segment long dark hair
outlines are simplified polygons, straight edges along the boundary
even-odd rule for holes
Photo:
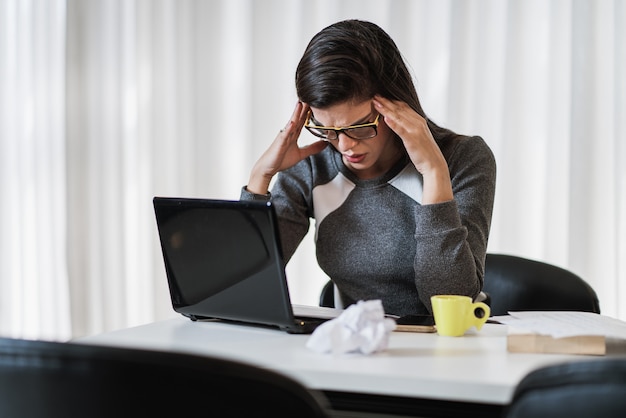
[[[436,140],[440,141],[451,135],[456,135],[452,131],[440,127],[427,118],[421,106],[413,80],[403,57],[392,38],[378,26],[370,22],[355,20],[344,20],[324,28],[311,39],[297,67],[295,81],[299,99],[313,107],[324,108],[350,100],[359,101],[367,100],[378,94],[389,99],[404,101],[419,114],[428,120],[428,125]]]

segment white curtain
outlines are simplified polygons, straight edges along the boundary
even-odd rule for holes
[[[66,338],[71,335],[71,313],[67,267],[68,254],[73,250],[67,246],[68,205],[65,199],[67,191],[65,117],[66,94],[65,61],[65,3],[57,1],[37,2],[0,0],[0,288],[0,334],[35,337]]]
[[[624,130],[626,118],[626,5],[621,0],[346,0],[0,0],[0,335],[63,340],[176,316],[171,307],[151,204],[154,195],[237,199],[252,164],[287,120],[295,103],[294,70],[308,40],[326,25],[345,18],[367,19],[381,25],[396,41],[414,72],[424,109],[436,122],[462,133],[482,135],[494,151],[498,164],[498,182],[489,251],[509,253],[550,262],[576,272],[597,290],[604,314],[626,319],[626,309],[618,302],[626,297],[626,150]],[[316,265],[311,239],[307,239],[287,268],[293,302],[314,304],[326,279]]]

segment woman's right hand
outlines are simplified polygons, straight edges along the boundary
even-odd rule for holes
[[[304,147],[300,147],[297,142],[302,129],[306,121],[309,110],[309,106],[301,102],[298,102],[288,123],[284,129],[280,130],[278,134],[268,149],[262,154],[253,167],[247,187],[248,191],[255,194],[267,194],[269,189],[270,182],[275,174],[293,166],[302,160],[321,151],[327,146],[327,142],[321,140]]]

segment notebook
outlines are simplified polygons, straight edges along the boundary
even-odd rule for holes
[[[193,320],[217,319],[245,324],[275,327],[290,333],[308,334],[323,322],[340,314],[340,309],[301,306],[291,304],[279,239],[276,214],[271,202],[221,200],[188,198],[154,197],[153,203],[172,305],[175,311]]]

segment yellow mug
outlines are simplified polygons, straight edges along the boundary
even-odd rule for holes
[[[473,326],[480,330],[491,314],[489,306],[481,302],[474,303],[470,297],[458,295],[436,295],[431,297],[432,309],[438,334],[444,336],[462,336],[467,330]]]

